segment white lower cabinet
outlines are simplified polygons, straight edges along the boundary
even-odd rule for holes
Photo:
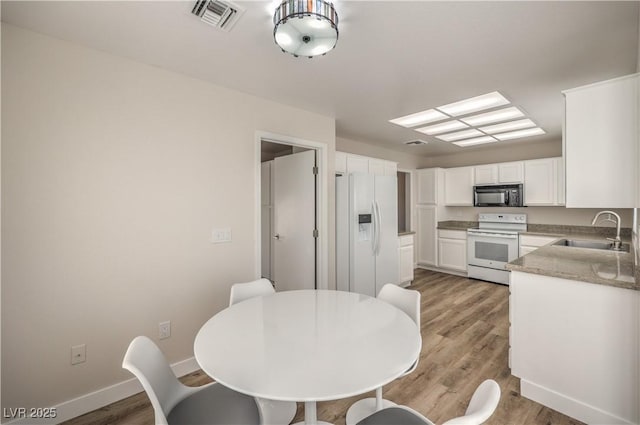
[[[510,336],[512,374],[520,379],[521,395],[586,423],[595,424],[640,424],[640,382],[637,377],[640,366],[640,291],[528,273],[511,271],[509,315],[511,323]]]
[[[413,233],[408,235],[403,235],[398,237],[398,245],[399,283],[404,284],[412,281],[414,277],[414,237]]]
[[[467,250],[466,231],[442,230],[438,230],[438,266],[445,269],[449,269],[463,272],[467,272]]]
[[[560,236],[553,236],[533,235],[521,234],[519,242],[519,256],[522,256],[534,251],[540,247],[548,244],[560,238]]]

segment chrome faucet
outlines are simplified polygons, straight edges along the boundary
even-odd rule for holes
[[[602,211],[598,212],[592,221],[591,225],[594,226],[600,217],[600,216],[604,214],[609,214],[603,221],[610,221],[616,223],[617,231],[615,238],[606,238],[614,243],[611,249],[616,250],[622,250],[622,245],[620,235],[621,220],[619,215],[615,212],[606,210],[607,211]],[[610,217],[615,216],[615,220]]]

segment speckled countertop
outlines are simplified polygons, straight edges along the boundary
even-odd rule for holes
[[[437,225],[437,229],[448,230],[466,230],[469,228],[478,227],[478,221],[463,221],[449,220],[447,221],[440,221]]]
[[[552,242],[509,263],[506,267],[510,270],[606,285],[625,289],[640,290],[640,281],[634,259],[635,253],[632,245],[631,252],[618,252],[581,248],[554,246]],[[577,232],[566,228],[566,233],[562,234],[554,232],[527,232],[523,234],[554,236],[561,238],[592,240],[602,240],[606,237],[593,232],[585,233],[584,229],[576,228]],[[630,243],[628,238],[623,238],[623,242]]]
[[[399,237],[407,235],[411,235],[417,233],[414,231],[406,231],[402,232],[398,232],[398,235]]]
[[[509,263],[506,268],[511,270],[600,284],[627,289],[640,290],[640,267],[635,266],[634,258],[636,254],[632,243],[629,253],[569,247],[553,246],[553,242]],[[591,240],[603,240],[608,237],[615,237],[615,228],[609,227],[576,226],[566,225],[549,225],[529,223],[527,231],[519,234],[525,235],[554,236],[560,238]],[[438,222],[437,229],[450,230],[464,230],[478,226],[478,222],[449,220]],[[623,228],[620,233],[624,243],[629,243],[631,238],[631,229]]]

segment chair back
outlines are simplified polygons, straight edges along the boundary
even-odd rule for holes
[[[142,385],[149,398],[154,409],[156,425],[167,425],[167,416],[173,407],[180,401],[182,385],[172,371],[164,355],[153,341],[144,336],[138,336],[130,343],[121,366],[135,375]]]
[[[377,298],[393,305],[405,313],[416,323],[419,333],[420,331],[420,306],[421,294],[417,291],[402,288],[394,284],[388,283],[383,286],[378,295]],[[419,356],[413,364],[402,376],[404,376],[414,371],[417,367],[419,360]]]
[[[245,283],[237,283],[232,285],[230,293],[230,299],[229,304],[230,306],[239,302],[258,296],[263,296],[275,293],[275,289],[269,280],[265,278]]]
[[[402,288],[394,284],[388,283],[383,286],[378,295],[377,298],[393,305],[405,313],[415,322],[420,330],[420,292]]]
[[[496,381],[489,379],[481,383],[477,388],[472,396],[464,416],[458,417],[447,421],[442,425],[480,425],[490,418],[499,404],[501,392],[500,388]]]

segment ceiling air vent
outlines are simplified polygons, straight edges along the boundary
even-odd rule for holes
[[[192,14],[199,16],[201,20],[210,25],[221,29],[225,31],[230,31],[233,26],[244,12],[244,9],[228,1],[214,0],[197,0],[192,10]]]
[[[405,142],[404,143],[404,144],[409,145],[425,145],[429,142],[419,139],[415,139],[417,140],[413,140]]]

